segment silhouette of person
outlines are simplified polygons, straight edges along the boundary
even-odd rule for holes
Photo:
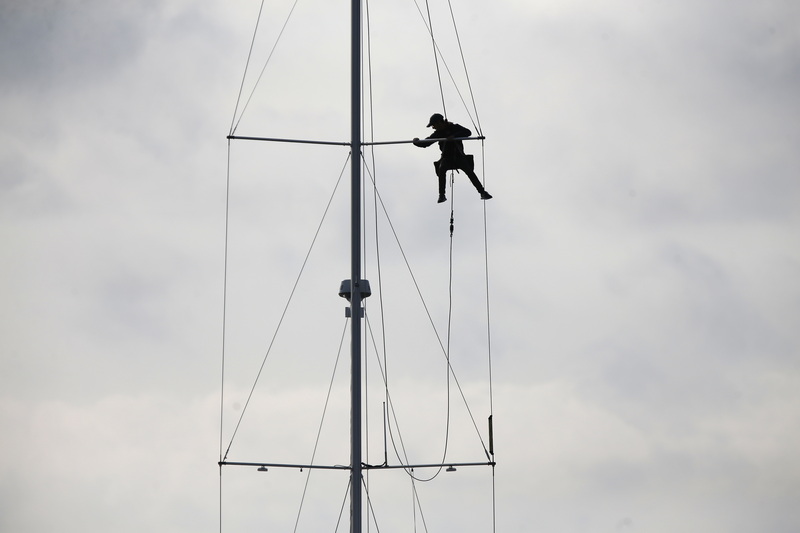
[[[461,125],[449,122],[440,113],[436,113],[431,116],[427,127],[434,127],[434,132],[424,140],[413,138],[413,145],[425,148],[438,141],[428,139],[444,139],[437,142],[441,151],[441,158],[433,163],[438,177],[438,186],[439,192],[438,203],[445,202],[446,174],[448,170],[463,170],[473,185],[480,194],[481,200],[487,200],[493,198],[484,188],[474,171],[474,159],[472,155],[465,154],[462,141],[454,139],[470,137],[471,131]]]

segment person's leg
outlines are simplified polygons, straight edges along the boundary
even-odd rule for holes
[[[468,177],[471,182],[478,192],[481,193],[485,192],[484,188],[478,177],[472,169],[466,168],[462,168],[462,169]]]
[[[443,202],[446,198],[445,194],[446,188],[446,175],[447,171],[444,167],[444,165],[441,165],[439,161],[433,163],[437,172],[438,182],[439,202]]]
[[[483,200],[487,200],[492,198],[492,195],[488,193],[485,189],[477,176],[474,171],[468,168],[461,169],[466,173],[471,182],[478,192]]]

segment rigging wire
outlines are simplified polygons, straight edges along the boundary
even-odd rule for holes
[[[378,190],[373,179],[373,187],[375,187],[376,193],[378,200],[388,224],[416,290],[421,303],[425,311],[433,331],[438,341],[443,354],[447,363],[448,372],[452,375],[454,381],[460,393],[466,409],[472,422],[479,439],[487,456],[486,445],[478,427],[473,414],[460,383],[450,362],[448,355],[448,351],[438,331],[414,273],[387,209]],[[388,387],[388,382],[384,374],[384,382],[386,387]],[[390,435],[393,435],[390,426]],[[404,464],[408,464],[407,460]]]
[[[362,75],[362,109],[366,108],[370,109],[369,118],[369,130],[370,141],[374,141],[374,120],[371,32],[370,1],[364,0],[365,12],[365,24],[366,34],[362,36],[362,41],[360,45],[360,52],[363,56],[366,49],[366,63],[367,73],[366,80]],[[378,235],[377,217],[375,217],[375,250],[378,275],[378,295],[381,312],[381,319],[383,322],[383,289],[380,264],[381,259]],[[369,380],[364,380],[364,400],[365,434],[369,435],[370,422],[369,409]],[[375,145],[370,145],[369,152],[371,156],[372,168],[372,174],[377,180],[377,171],[375,165]],[[363,365],[364,375],[368,375],[369,370],[367,353],[368,343],[364,342]],[[362,217],[362,224],[363,250],[367,249],[366,217]],[[365,456],[366,464],[370,462],[369,438],[365,442]],[[364,482],[368,495],[369,479],[369,469],[363,474]],[[362,195],[362,212],[366,213],[367,200],[366,195]],[[364,263],[364,271],[367,271],[368,257],[365,252],[362,256]],[[362,113],[362,131],[366,130],[365,125],[366,117]],[[363,171],[361,177],[362,181],[361,186],[363,192],[365,181]],[[364,304],[365,316],[368,312],[368,304],[365,300]],[[370,524],[367,520],[365,529],[369,532]],[[384,334],[384,358],[385,356],[385,332]],[[367,161],[364,157],[364,164],[366,169]],[[373,206],[376,201],[373,193]],[[364,47],[364,38],[367,43]],[[368,333],[364,332],[365,338]],[[366,90],[363,89],[366,83]]]
[[[492,465],[492,489],[491,493],[492,505],[492,531],[496,533],[497,527],[497,515],[496,492],[496,468]]]
[[[479,126],[476,124],[476,120],[472,116],[470,109],[466,102],[457,82],[435,38],[434,38],[432,29],[424,15],[416,0],[414,0],[416,6],[419,14],[434,43],[434,56],[436,60],[440,59],[444,67],[463,106],[465,111],[469,117],[472,124],[475,126],[476,130],[480,130]],[[440,92],[443,93],[443,85],[441,81],[441,76],[438,75]],[[446,118],[447,116],[446,109],[442,109]],[[474,98],[473,99],[473,107],[475,107]]]
[[[231,144],[228,139],[227,148],[226,189],[224,233],[222,309],[221,354],[220,414],[219,419],[220,434],[219,441],[219,451],[220,463],[223,457],[222,451],[223,447],[225,381],[226,359],[227,308],[228,276],[229,221],[230,211],[230,166]],[[219,464],[219,529],[222,533],[223,505],[223,490],[222,465]]]
[[[398,432],[396,438],[392,430],[392,425],[390,422],[386,424],[389,434],[389,441],[391,442],[395,455],[404,467],[404,471],[408,474],[411,479],[422,482],[432,481],[441,473],[443,466],[438,468],[435,474],[428,478],[420,478],[413,475],[413,468],[408,467],[411,463],[406,450],[402,435],[393,400],[388,390],[388,383],[386,378],[386,374],[381,364],[380,359],[378,359],[378,364],[384,383],[386,389],[387,409],[390,413]],[[373,345],[378,353],[373,330],[367,314],[367,325]],[[398,450],[397,444],[398,440],[401,448]],[[385,459],[383,466],[388,464]],[[448,398],[448,411],[449,409],[449,396]]]
[[[308,464],[313,465],[319,444],[325,418],[330,400],[334,382],[347,331],[347,325],[350,319],[346,319],[342,332],[332,373],[316,437],[311,458]],[[293,531],[296,533],[297,531],[311,475],[313,469],[309,468],[306,477]]]
[[[414,478],[412,478],[412,485],[413,499],[412,504],[415,505],[415,509],[419,509],[420,518],[422,522],[423,528],[425,531],[427,533],[428,529],[427,524],[420,500],[419,495]],[[415,531],[416,529],[416,516],[415,518]]]
[[[368,509],[370,513],[375,524],[376,530],[380,533],[380,528],[378,524],[377,518],[375,514],[375,510],[372,504],[372,501],[370,497],[368,483],[366,483],[366,480],[362,480],[364,486],[365,492],[367,499],[367,503]],[[367,525],[369,528],[369,520],[367,520]]]
[[[485,201],[483,207],[484,260],[486,317],[487,360],[489,389],[489,428],[490,450],[492,466],[492,488],[491,492],[492,510],[492,531],[496,533],[497,523],[496,486],[496,471],[493,442],[492,444],[493,434],[492,424],[494,413],[493,390],[492,348],[490,302],[489,259],[488,234],[487,209]],[[484,186],[485,184],[485,163],[484,142],[482,139],[481,148],[482,174],[484,178]]]
[[[450,234],[448,302],[448,317],[445,356],[447,360],[447,395],[448,399],[447,406],[447,434],[449,434],[450,384],[450,376],[452,369],[450,359],[450,347],[452,312],[453,253],[454,207],[455,202],[454,179],[454,172],[451,171],[451,201]],[[492,373],[491,344],[491,330],[489,290],[488,236],[487,225],[487,210],[485,202],[483,206],[484,254],[484,270],[486,297],[486,327],[489,375],[489,415],[490,426],[493,415],[493,396]],[[457,93],[479,136],[483,136],[480,119],[461,41],[451,1],[447,0],[453,26],[466,79],[473,111],[475,115],[474,119],[463,97],[443,56],[442,61],[455,87]],[[433,26],[428,0],[426,0],[426,11],[428,16],[426,24],[431,38],[440,94],[444,115],[447,116],[447,111],[438,59],[441,54],[434,35]],[[491,442],[492,436],[490,427],[490,449],[488,453],[484,444],[484,451],[492,463],[492,513],[493,531],[496,531],[496,492],[494,458],[494,451]],[[385,375],[385,382],[387,402],[394,418],[395,424],[397,423],[396,415],[388,393],[388,379]],[[481,141],[481,151],[483,169],[482,173],[485,186],[485,143]],[[483,443],[480,433],[470,411],[470,416],[481,441]],[[425,18],[415,0],[419,12],[425,23]],[[415,478],[409,471],[413,486]],[[397,454],[397,449],[392,436],[392,442]],[[445,455],[447,446],[447,436],[445,442]],[[392,435],[391,424],[389,424],[389,431]],[[413,526],[416,532],[416,520]],[[466,401],[462,390],[462,398]],[[394,230],[390,221],[390,227]],[[415,485],[413,489],[416,495]],[[406,254],[403,252],[404,260]],[[384,351],[384,358],[387,356]],[[467,403],[468,412],[469,407]]]
[[[264,0],[262,0],[253,33],[253,35],[249,49],[244,71],[242,77],[242,81],[240,85],[229,131],[232,135],[234,131],[234,123],[236,122],[236,118],[246,79],[253,50],[264,5]]]
[[[486,300],[487,345],[489,373],[489,388],[490,416],[493,416],[493,399],[491,345],[490,295],[489,282],[487,215],[486,203],[483,203],[484,257],[484,265]],[[472,105],[475,115],[474,119],[467,108],[467,112],[479,136],[483,137],[482,128],[464,52],[451,0],[447,1],[453,28],[459,51]],[[485,141],[481,139],[481,154],[483,183],[485,187],[486,176],[485,159]],[[442,57],[444,63],[458,94],[466,109],[466,104],[447,64]],[[435,46],[434,56],[437,51],[441,54],[433,34],[433,27],[431,22],[428,29]],[[451,170],[451,207],[453,203],[454,191],[453,178],[455,173]],[[453,210],[451,208],[450,232],[452,241],[453,227]],[[439,77],[440,92],[443,96],[441,78]],[[452,270],[452,249],[451,251],[450,264]],[[430,11],[428,15],[430,20]]]
[[[226,190],[225,209],[224,238],[223,263],[222,316],[221,349],[221,373],[220,396],[220,426],[219,449],[220,461],[222,460],[224,417],[224,404],[226,357],[227,313],[228,279],[228,258],[229,236],[230,198],[230,177],[231,143],[228,139],[227,148]]]
[[[461,387],[450,361],[450,334],[451,334],[452,306],[452,281],[453,281],[452,271],[453,271],[453,239],[452,238],[453,213],[454,211],[451,207],[451,242],[450,242],[450,259],[448,297],[449,301],[448,303],[447,337],[446,337],[446,347],[443,345],[441,337],[439,336],[405,253],[400,245],[399,238],[388,216],[385,205],[379,195],[376,182],[376,172],[374,145],[371,147],[372,172],[370,175],[373,183],[373,204],[375,208],[376,217],[375,218],[376,263],[378,269],[378,287],[379,289],[380,301],[381,332],[382,331],[382,340],[383,350],[377,350],[377,346],[375,346],[376,356],[379,352],[383,354],[384,364],[381,368],[380,359],[377,359],[383,375],[387,405],[389,405],[397,428],[402,449],[402,436],[399,433],[396,413],[388,391],[388,360],[387,360],[385,318],[384,319],[383,290],[382,289],[380,254],[378,243],[377,207],[379,202],[389,223],[390,228],[400,248],[400,250],[424,308],[442,349],[447,362],[447,428],[445,437],[444,456],[447,451],[448,434],[449,435],[449,424],[450,424],[450,378],[452,376],[458,389],[460,392],[470,417],[486,453],[486,446],[465,397],[463,389]],[[438,58],[441,57],[442,62],[453,83],[456,91],[479,135],[482,135],[479,117],[451,3],[448,0],[472,104],[472,111],[471,113],[439,48],[433,33],[432,19],[430,17],[430,8],[426,0],[426,8],[429,20],[425,22],[431,37],[441,100],[446,117],[446,105]],[[248,67],[245,68],[245,76],[243,77],[231,126],[231,135],[239,125],[294,10],[298,0],[295,1],[276,41],[256,81],[256,86],[254,86],[237,120],[236,117],[243,91],[246,76]],[[252,388],[235,428],[227,449],[224,456],[227,457],[259,378],[314,244],[313,240],[300,272],[264,358]],[[492,363],[491,364],[490,315],[489,315],[489,273],[488,274],[489,262],[488,261],[487,215],[486,214],[486,207],[484,203],[484,252],[485,252],[484,268],[485,268],[485,278],[486,278],[486,316],[487,316],[487,338],[489,339],[489,390],[490,390],[490,412],[493,412],[492,383],[491,383],[492,370]],[[230,140],[228,144],[228,183],[226,197],[225,266],[224,266],[225,287],[223,290],[223,308],[227,307],[225,301],[227,297],[228,199],[230,194]],[[371,55],[369,56],[369,109],[370,111],[370,132],[374,138],[374,118],[372,113],[372,66],[371,66]],[[425,479],[416,478],[411,472],[408,472],[411,478],[414,497],[419,505],[419,496],[416,489],[415,481],[429,481]],[[225,309],[223,309],[223,383],[224,383],[224,366],[225,366]],[[221,404],[221,413],[220,413],[220,456],[222,457],[223,441],[222,429],[223,428],[223,409]],[[222,529],[222,477],[221,466],[220,466],[220,530]],[[367,8],[367,51],[370,53],[370,46],[369,46],[369,13]],[[494,465],[492,469],[493,510],[495,505]],[[451,172],[451,206],[454,201],[453,183],[452,185],[453,173]],[[367,499],[374,518],[374,510],[369,498],[369,492],[367,487]],[[247,65],[249,65],[254,43],[251,43],[250,52],[248,53]],[[349,160],[352,156],[353,164],[356,164],[356,157],[352,153],[348,157]],[[375,339],[371,327],[368,329],[372,336],[373,345],[375,345]],[[317,442],[314,447],[314,454],[316,454],[316,447],[319,440],[319,432],[317,436]],[[391,438],[396,454],[398,451],[394,442],[394,437]],[[322,224],[321,222],[314,237],[314,242]],[[261,7],[259,11],[259,21],[264,2],[262,0]],[[337,189],[342,176],[341,173],[336,185]],[[328,207],[325,209],[325,215],[332,202],[329,200]],[[424,515],[422,515],[422,509],[419,507],[424,525]],[[481,150],[483,155],[484,143],[481,143]],[[392,424],[388,424],[391,435],[392,429]],[[364,157],[364,154],[359,154],[359,159]],[[320,433],[322,428],[322,421],[320,422]],[[485,178],[485,161],[483,174]],[[303,492],[303,499],[305,498],[305,488]],[[472,118],[472,112],[475,114],[475,119]],[[256,32],[258,28],[258,21],[256,25]],[[252,40],[255,41],[255,32]],[[368,314],[367,317],[367,323],[369,324]],[[362,480],[366,484],[368,484],[366,480]],[[416,532],[416,520],[414,528]],[[295,530],[297,529],[297,523],[295,524]],[[407,455],[405,458],[408,465]],[[368,7],[369,2],[365,0]],[[298,522],[300,510],[298,511]],[[326,217],[323,215],[323,222]],[[438,475],[438,472],[431,479]],[[308,484],[308,477],[305,484]],[[325,415],[323,410],[323,420]],[[302,500],[300,505],[302,510]],[[423,22],[426,18],[423,16]],[[327,408],[327,399],[325,408]],[[351,485],[348,485],[348,491]],[[343,504],[342,511],[344,509],[344,503]],[[366,166],[366,159],[364,160]],[[337,530],[338,530],[338,523],[337,523]],[[442,460],[444,462],[445,457]]]
[[[437,77],[442,105],[442,110],[446,118],[447,115],[446,105],[441,77],[437,52],[437,45],[434,37],[432,17],[431,19],[429,0],[426,0],[425,4],[428,19],[427,21],[433,50],[433,54],[436,67]]]
[[[250,391],[232,435],[226,451],[223,457],[223,461],[227,456],[233,443],[253,395],[270,353],[294,295],[316,241],[329,210],[336,192],[340,183],[348,162],[351,158],[349,153],[343,166],[311,242],[298,274],[267,349]]]
[[[493,389],[493,370],[491,326],[490,299],[489,261],[487,209],[485,202],[483,203],[484,255],[485,291],[486,297],[486,322],[487,356],[489,391],[489,429],[490,449],[492,465],[492,489],[491,493],[492,507],[492,531],[496,532],[497,528],[496,481],[496,471],[493,442],[492,444],[493,435],[492,422],[494,414]],[[481,148],[482,174],[484,178],[484,187],[485,185],[485,156],[484,149],[485,143],[482,139]]]
[[[453,254],[454,210],[455,203],[454,176],[455,172],[451,170],[450,175],[451,206],[450,223],[449,271],[448,294],[448,315],[445,358],[446,357],[448,366],[447,379],[447,393],[449,399],[450,389],[450,348],[452,313]],[[469,76],[464,53],[451,1],[448,0],[448,6],[458,47],[464,70],[476,119],[472,121],[480,136],[482,134],[473,91]],[[439,89],[445,116],[447,116],[445,100],[438,59],[439,51],[434,34],[429,2],[426,0],[427,25],[433,46],[433,53],[436,66]],[[462,103],[466,106],[457,85],[453,80]],[[448,402],[447,430],[449,434],[449,400]],[[484,203],[484,236],[485,234],[486,207]],[[487,314],[488,312],[488,268],[487,270]],[[448,68],[448,72],[452,78],[452,74]],[[467,108],[467,113],[472,117]],[[482,140],[482,150],[484,145]]]
[[[492,417],[494,413],[493,405],[492,354],[491,319],[490,306],[490,295],[489,256],[488,229],[488,221],[486,204],[484,201],[483,208],[484,265],[486,316],[486,329],[487,347],[489,394],[489,412]],[[485,167],[485,163],[484,142],[482,139],[481,144],[482,175],[484,178],[484,187],[486,174]]]
[[[452,5],[451,0],[448,0],[448,5],[450,12],[455,35],[457,41],[465,76],[469,91],[475,116],[475,122],[473,122],[477,130],[479,136],[482,136],[482,129],[480,125],[480,122],[474,95],[464,54]]]
[[[352,484],[352,476],[348,476],[348,481],[344,496],[337,521],[334,531],[338,532],[345,509]]]
[[[234,134],[242,119],[246,110],[250,103],[270,61],[285,30],[299,0],[295,0],[289,12],[277,37],[269,54],[243,107],[238,120],[236,118],[236,110],[235,111],[230,131],[230,135]],[[245,71],[242,81],[242,85],[239,92],[239,98],[241,98],[242,91],[245,81],[250,60],[250,54],[248,55],[248,59],[246,64]],[[258,18],[260,21],[261,15],[261,11],[263,8],[264,0],[262,0]],[[256,35],[258,27],[258,21],[253,36],[253,43],[255,42]],[[237,99],[236,109],[239,105],[239,99]],[[250,53],[252,53],[253,44],[251,44]]]
[[[410,461],[408,457],[402,435],[399,430],[399,423],[392,398],[388,391],[388,386],[386,386],[386,375],[379,359],[378,363],[386,388],[387,408],[391,415],[398,430],[397,439],[393,433],[391,423],[387,423],[387,428],[389,432],[390,441],[396,456],[402,465],[409,465]],[[407,474],[413,479],[424,482],[431,481],[442,471],[441,466],[432,477],[426,479],[414,477],[411,473],[414,470],[410,468],[404,468]],[[371,323],[367,320],[370,335],[377,352],[377,346],[375,346],[375,338],[371,327]],[[397,441],[400,443],[400,450],[398,450]],[[388,463],[384,462],[384,466]]]

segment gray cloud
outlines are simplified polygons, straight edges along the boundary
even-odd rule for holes
[[[134,6],[121,2],[101,2],[87,1],[78,3],[55,0],[33,4],[13,3],[4,4],[0,12],[3,53],[0,57],[0,67],[5,73],[3,84],[9,89],[31,91],[48,94],[73,87],[84,87],[101,81],[128,64],[140,53],[147,35],[148,24],[157,14],[157,2],[140,3]]]
[[[495,197],[488,206],[499,525],[505,530],[796,531],[798,376],[798,195],[798,9],[788,2],[638,3],[508,2],[468,2],[456,12],[487,142],[481,171]],[[156,523],[173,532],[217,527],[219,384],[227,134],[257,6],[176,1],[139,4],[54,2],[0,7],[0,110],[0,234],[3,238],[0,378],[1,530],[142,531]],[[344,160],[347,150],[234,143],[231,166],[225,438],[229,436]],[[347,273],[346,192],[339,191],[237,444],[236,454],[307,454],[344,321],[336,288]],[[241,125],[238,133],[338,140],[347,135],[345,16],[334,9],[302,4]],[[439,452],[443,411],[441,354],[417,301],[398,303],[394,296],[414,293],[399,251],[387,238],[382,246],[388,341],[407,341],[390,352],[399,418],[414,454]],[[432,150],[392,147],[375,149],[378,187],[441,332],[447,316],[448,213],[435,204]],[[374,8],[375,137],[379,140],[421,136],[427,116],[441,107],[428,38],[413,7],[388,6],[390,14]],[[482,211],[461,175],[456,178],[453,363],[484,424],[485,396]],[[253,472],[231,473],[225,519],[249,527],[264,526],[264,504],[287,509],[296,504]],[[431,501],[480,508],[458,480],[424,487]],[[460,409],[454,408],[452,453],[473,453],[466,436],[473,431]],[[346,420],[346,370],[340,368],[332,415]],[[471,126],[445,82],[450,117]],[[466,531],[480,522],[454,510],[449,518]],[[275,34],[285,13],[269,13],[264,35]],[[258,70],[271,43],[264,36],[252,65]],[[337,494],[345,488],[325,477],[317,487]],[[325,460],[341,456],[343,445],[325,444]],[[378,301],[369,300],[371,325],[378,331]],[[377,289],[372,254],[368,275]],[[324,435],[340,436],[332,423]]]

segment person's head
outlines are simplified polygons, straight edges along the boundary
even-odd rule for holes
[[[427,127],[433,127],[434,129],[438,129],[444,125],[446,122],[442,114],[436,113],[430,117]]]

